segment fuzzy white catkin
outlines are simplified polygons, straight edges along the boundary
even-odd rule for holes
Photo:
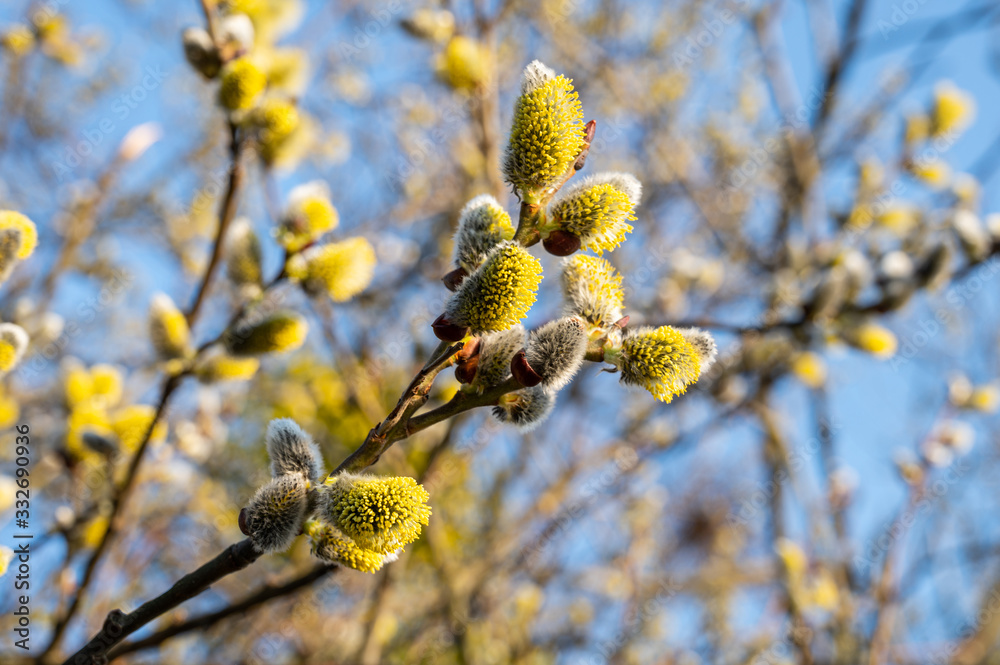
[[[582,365],[587,348],[588,340],[582,321],[575,317],[566,317],[548,323],[530,334],[526,352],[526,359],[531,368],[542,378],[541,384],[552,390],[559,390],[570,382]]]
[[[481,337],[478,365],[475,381],[476,385],[485,389],[498,385],[510,376],[510,362],[515,353],[525,346],[525,330],[520,323],[507,330],[486,334]]]
[[[274,478],[256,492],[246,508],[246,529],[252,542],[257,550],[264,553],[285,551],[292,543],[302,525],[308,505],[306,480],[302,475],[295,473]]]
[[[274,477],[290,474],[300,474],[310,481],[317,482],[323,474],[321,453],[309,435],[291,419],[284,418],[272,420],[268,425],[266,437],[266,446],[271,462],[271,472]]]
[[[492,413],[495,419],[502,423],[511,424],[523,432],[531,431],[541,424],[551,413],[555,404],[555,394],[548,389],[539,385],[520,390],[513,394],[513,400],[494,407]]]

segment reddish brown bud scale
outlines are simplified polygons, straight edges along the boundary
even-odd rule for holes
[[[459,349],[455,356],[457,362],[464,362],[473,358],[478,357],[481,346],[481,337],[475,337],[463,345],[461,349]]]
[[[585,134],[584,138],[585,144],[581,150],[574,164],[574,170],[577,171],[581,170],[585,165],[587,157],[589,153],[590,146],[596,134],[596,120],[589,120],[585,126]]]
[[[571,255],[580,249],[582,244],[579,237],[567,231],[557,229],[551,232],[542,242],[544,248],[551,254],[562,257]]]
[[[526,354],[524,348],[515,354],[511,361],[511,372],[514,378],[522,385],[526,387],[531,387],[536,386],[542,381],[542,377],[534,371],[526,359]]]
[[[452,292],[456,291],[461,284],[468,275],[464,268],[461,267],[451,271],[442,277],[442,281],[448,290]]]
[[[248,536],[250,535],[249,529],[247,524],[247,520],[248,512],[246,508],[242,508],[239,514],[238,519],[238,523],[240,531],[245,535]]]
[[[461,341],[469,332],[469,328],[456,325],[447,320],[442,313],[432,324],[432,328],[436,336],[443,341],[454,342]]]
[[[623,330],[628,324],[630,320],[630,316],[626,315],[614,323],[613,325]]]
[[[456,365],[455,376],[458,381],[465,384],[471,383],[475,378],[478,369],[479,359],[478,355],[460,362]]]

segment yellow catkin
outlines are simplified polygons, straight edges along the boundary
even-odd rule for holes
[[[33,253],[37,245],[38,238],[35,224],[26,216],[18,212],[9,210],[0,211],[0,230],[11,229],[15,229],[20,232],[20,246],[16,255],[18,259],[26,259]]]
[[[582,106],[570,80],[562,76],[550,76],[547,73],[521,94],[516,103],[510,137],[503,164],[504,173],[508,182],[530,199],[532,190],[542,190],[552,185],[566,174],[585,144]]]
[[[677,394],[683,394],[700,376],[701,361],[698,352],[679,330],[667,326],[655,328],[639,328],[625,337],[617,359],[622,375],[622,382],[643,387],[661,402],[669,403]]]
[[[428,525],[431,510],[427,503],[429,496],[425,489],[411,477],[375,477],[342,475],[334,479],[330,491],[329,517],[334,525],[353,540],[361,548],[385,554],[390,554],[417,540],[421,533],[422,527]]]
[[[469,90],[486,81],[490,78],[490,59],[488,50],[477,41],[466,36],[459,35],[452,38],[446,46],[438,61],[438,71],[441,78],[458,90]]]
[[[216,355],[198,364],[195,369],[195,373],[199,380],[205,383],[210,383],[226,381],[242,381],[251,379],[259,369],[259,360],[255,358],[237,358],[225,355]]]
[[[117,438],[123,450],[133,452],[139,447],[153,421],[155,414],[155,408],[150,405],[130,405],[117,410],[111,415],[109,424],[111,430]],[[158,421],[150,436],[150,441],[162,441],[167,435],[167,425],[165,421]]]
[[[857,347],[879,358],[890,358],[896,353],[898,343],[896,336],[888,329],[876,324],[869,323],[860,325],[853,335],[853,341]]]
[[[222,69],[219,99],[222,106],[230,110],[246,110],[252,108],[266,88],[267,81],[265,73],[255,64],[247,58],[243,57],[230,62]]]
[[[351,539],[330,525],[319,523],[313,523],[306,528],[312,542],[312,553],[319,558],[334,563],[342,564],[359,571],[369,573],[377,572],[383,564],[385,557],[380,553],[360,547]]]
[[[480,268],[464,281],[449,303],[446,313],[447,318],[455,324],[472,328],[474,332],[506,330],[520,322],[526,315],[535,301],[537,289],[542,277],[542,268],[540,262],[516,242],[505,241],[492,250]]]
[[[35,45],[35,37],[30,27],[24,24],[15,24],[0,36],[0,46],[17,57],[21,57],[32,51]]]
[[[365,238],[358,237],[309,249],[289,262],[288,273],[294,278],[299,279],[310,292],[317,293],[324,292],[335,302],[345,302],[362,292],[371,282],[376,264],[376,255],[373,247]]]
[[[622,277],[609,262],[601,258],[580,254],[564,259],[561,280],[566,313],[580,316],[593,325],[600,328],[608,326],[622,318],[624,303],[624,293],[622,289]]]
[[[277,353],[289,351],[299,348],[305,341],[308,331],[308,325],[304,318],[293,312],[276,312],[261,321],[247,325],[238,325],[224,335],[224,342],[228,352],[235,356],[253,356],[269,353]]]
[[[298,128],[300,124],[300,117],[297,107],[288,100],[273,98],[264,101],[251,115],[251,123],[257,133],[258,147],[261,156],[266,163],[272,163],[283,145]]]
[[[937,137],[964,130],[970,124],[975,112],[975,102],[969,95],[952,84],[946,82],[937,86],[934,93],[934,100],[931,115],[930,132],[932,136]]]

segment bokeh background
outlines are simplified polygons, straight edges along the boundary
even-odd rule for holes
[[[28,423],[32,433],[32,652],[12,648],[12,574],[0,578],[0,658],[57,662],[89,639],[112,608],[132,609],[240,538],[235,515],[268,473],[262,430],[272,417],[292,417],[316,438],[333,469],[387,412],[436,343],[428,324],[442,311],[452,232],[464,201],[487,191],[517,210],[498,168],[522,68],[535,57],[574,80],[586,114],[599,125],[585,171],[622,170],[636,174],[646,187],[633,235],[608,257],[624,275],[633,323],[692,323],[716,334],[721,360],[689,393],[664,406],[589,364],[561,395],[553,417],[527,436],[500,426],[483,409],[429,429],[391,449],[373,471],[421,478],[435,513],[422,539],[376,576],[340,570],[218,622],[121,656],[134,662],[289,663],[986,663],[1000,659],[1000,524],[997,517],[998,291],[1000,124],[1000,6],[988,0],[943,3],[924,0],[687,1],[493,0],[436,3],[254,0],[245,10],[294,15],[272,38],[309,59],[299,106],[313,121],[306,151],[290,168],[266,169],[250,152],[238,209],[263,239],[265,276],[278,273],[282,256],[270,234],[290,189],[317,178],[328,183],[341,221],[335,237],[365,236],[377,249],[376,279],[362,295],[343,305],[283,285],[271,297],[308,317],[311,331],[302,350],[265,359],[252,381],[223,384],[183,383],[167,409],[167,431],[149,451],[117,534],[80,595],[85,565],[105,533],[112,492],[130,458],[127,450],[108,463],[78,445],[88,418],[74,406],[70,378],[110,364],[123,381],[117,405],[154,404],[164,378],[147,334],[147,310],[155,291],[190,303],[211,248],[228,169],[228,133],[216,90],[185,62],[180,32],[206,21],[199,2],[13,0],[0,6],[0,29],[35,24],[39,41],[28,53],[0,50],[0,207],[21,210],[39,224],[40,250],[0,289],[0,318],[25,326],[33,339],[28,358],[1,382],[0,544],[13,544],[13,424]],[[264,557],[139,633],[136,639],[302,577],[315,568],[304,541],[284,555]],[[221,272],[194,330],[198,342],[216,337],[243,299]],[[541,255],[547,278],[526,324],[539,326],[559,311],[558,259]],[[119,157],[125,134],[139,126],[159,139],[133,160]],[[458,386],[449,372],[439,378],[431,400],[446,400]],[[78,596],[77,608],[51,648],[53,630]]]

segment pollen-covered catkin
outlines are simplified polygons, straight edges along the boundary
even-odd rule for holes
[[[308,294],[315,295],[325,293],[335,302],[346,302],[366,289],[373,278],[377,260],[374,248],[368,240],[362,237],[356,237],[337,242],[308,248],[288,261],[287,270],[290,277],[300,281]]]
[[[568,232],[580,239],[583,246],[598,254],[615,249],[634,228],[627,222],[636,220],[634,211],[640,202],[642,189],[640,182],[631,174],[609,172],[590,176],[570,186],[552,207],[549,222],[540,228],[543,238],[554,229]]]
[[[316,180],[294,187],[289,194],[287,206],[276,234],[278,242],[290,252],[297,252],[339,225],[339,215],[332,203],[328,185],[323,180]]]
[[[492,413],[495,419],[502,423],[511,424],[524,433],[537,427],[549,416],[555,405],[555,394],[540,384],[529,388],[525,388],[501,397],[498,405],[493,408]]]
[[[492,249],[502,241],[512,239],[515,232],[510,216],[493,196],[485,194],[471,199],[461,210],[458,225],[454,239],[454,260],[456,268],[461,268],[470,274],[478,268]]]
[[[274,478],[257,491],[246,507],[246,530],[256,549],[262,552],[280,552],[286,550],[299,532],[308,506],[306,478],[299,474],[290,474]]]
[[[313,522],[306,528],[311,539],[313,555],[322,560],[332,563],[341,564],[362,572],[371,573],[377,572],[384,563],[396,560],[395,554],[385,555],[378,552],[359,547],[353,540],[331,525],[319,522]]]
[[[0,323],[0,373],[8,372],[15,368],[26,352],[29,342],[29,337],[27,333],[21,326],[11,323]]]
[[[700,375],[704,375],[709,370],[716,360],[717,354],[717,346],[713,337],[707,331],[694,327],[677,329],[689,344],[694,348],[698,355],[700,362]]]
[[[253,356],[269,353],[290,351],[299,348],[305,341],[308,331],[308,325],[304,318],[295,312],[282,310],[274,313],[257,322],[238,324],[224,334],[223,343],[229,354],[236,356]]]
[[[506,181],[511,184],[523,200],[536,203],[542,191],[558,182],[571,168],[585,143],[585,130],[582,107],[570,79],[560,76],[537,60],[526,66],[522,79],[521,93],[516,103],[509,142],[504,155],[502,167]]]
[[[271,472],[274,477],[288,474],[299,473],[312,482],[318,482],[323,474],[322,459],[319,449],[310,436],[290,418],[274,419],[268,425],[266,436],[266,446],[271,462]]]
[[[622,287],[622,277],[609,262],[602,258],[581,254],[563,259],[561,280],[565,314],[579,316],[595,328],[605,328],[620,320],[623,316],[624,298]]]
[[[541,385],[553,390],[559,390],[569,383],[582,365],[588,344],[588,339],[581,320],[575,317],[565,317],[551,322],[530,333],[525,358],[532,370],[541,377]]]
[[[219,101],[223,107],[232,111],[250,109],[255,104],[266,88],[267,81],[265,73],[253,62],[247,57],[241,57],[228,63],[222,68],[220,76],[221,81],[219,93]]]
[[[408,477],[381,477],[341,473],[327,482],[326,516],[330,522],[357,543],[359,547],[385,554],[393,553],[419,538],[422,528],[428,524],[431,510],[427,503],[429,496],[425,489],[413,479]]]
[[[485,334],[480,339],[480,349],[477,369],[473,384],[483,390],[499,385],[510,376],[510,362],[515,353],[525,346],[525,330],[520,323],[507,330]]]
[[[18,255],[22,242],[22,235],[21,231],[15,228],[10,228],[6,229],[0,229],[0,283],[6,281],[19,261]]]
[[[33,222],[26,216],[16,211],[8,210],[0,210],[0,231],[14,229],[19,232],[19,242],[16,253],[16,258],[20,260],[27,259],[34,252],[38,242],[37,228]]]
[[[149,333],[154,348],[159,358],[166,360],[185,357],[191,352],[190,341],[190,332],[186,318],[170,297],[163,293],[157,293],[152,297],[149,313]]]
[[[682,332],[669,326],[661,326],[657,328],[643,327],[627,331],[619,349],[605,349],[605,358],[621,370],[621,383],[639,386],[650,392],[657,399],[668,404],[676,395],[685,393],[688,386],[695,382],[700,376],[702,361],[698,351],[686,338]]]
[[[445,315],[451,323],[471,328],[473,333],[506,330],[520,322],[526,315],[536,298],[537,289],[543,275],[540,262],[518,243],[511,241],[504,241],[490,252],[483,264],[462,283],[447,305]]]
[[[220,353],[199,361],[194,369],[195,375],[202,383],[210,384],[216,382],[249,380],[254,376],[259,368],[259,359],[250,357],[239,358]]]

